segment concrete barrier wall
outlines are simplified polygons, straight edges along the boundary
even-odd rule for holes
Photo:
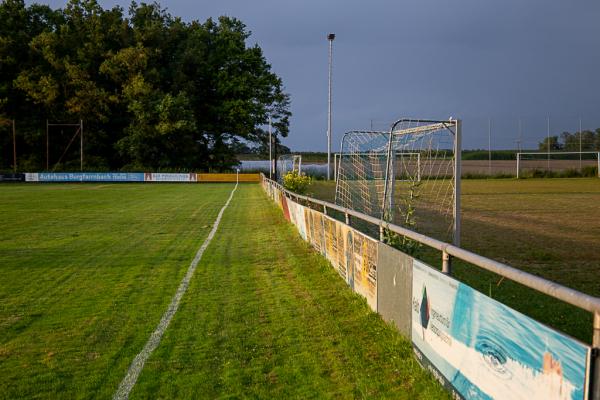
[[[412,281],[412,276],[413,258],[381,242],[378,245],[378,258],[377,262],[378,270],[378,311],[385,320],[395,325],[402,334],[406,337],[411,337]]]

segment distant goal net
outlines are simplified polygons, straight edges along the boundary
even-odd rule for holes
[[[288,172],[296,171],[299,175],[302,171],[302,156],[300,155],[286,154],[278,157],[277,163],[278,179],[279,183],[283,182],[283,178]]]
[[[572,152],[565,152],[557,151],[555,152],[519,152],[516,156],[516,168],[517,178],[552,176],[562,177],[579,176],[600,177],[600,152],[596,151]]]
[[[389,131],[350,131],[343,136],[340,154],[335,158],[336,184],[336,203],[343,206],[445,241],[451,241],[458,245],[460,240],[460,121],[452,119],[444,121],[401,119],[393,124]]]

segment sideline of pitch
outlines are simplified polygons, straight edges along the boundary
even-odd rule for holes
[[[127,399],[137,380],[143,368],[145,363],[151,354],[158,346],[162,337],[178,308],[181,300],[187,290],[192,277],[199,262],[204,252],[215,235],[225,210],[229,205],[238,186],[237,182],[225,204],[221,209],[213,225],[212,229],[202,245],[197,252],[169,305],[167,310],[162,317],[159,323],[142,350],[134,359],[113,397],[114,400]]]

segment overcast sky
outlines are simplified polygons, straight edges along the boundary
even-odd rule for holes
[[[463,119],[464,148],[488,148],[488,118],[492,118],[492,148],[515,148],[520,117],[525,147],[533,147],[546,133],[548,115],[552,134],[578,130],[581,116],[584,128],[600,128],[600,2],[596,0],[409,0],[399,1],[233,0],[195,1],[173,0],[160,2],[170,13],[187,21],[227,15],[241,19],[252,33],[249,44],[258,43],[275,72],[282,78],[292,102],[291,136],[283,141],[294,150],[326,150],[328,32],[335,32],[333,79],[333,147],[337,150],[343,131],[368,128],[387,129],[391,121],[399,117],[413,117],[445,119],[451,116]],[[105,9],[117,4],[127,9],[128,1],[99,1]],[[64,7],[65,1],[43,1],[53,7]]]

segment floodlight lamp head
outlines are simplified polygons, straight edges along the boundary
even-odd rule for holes
[[[330,33],[327,35],[327,39],[330,41],[333,41],[335,39],[335,35],[334,33]]]

